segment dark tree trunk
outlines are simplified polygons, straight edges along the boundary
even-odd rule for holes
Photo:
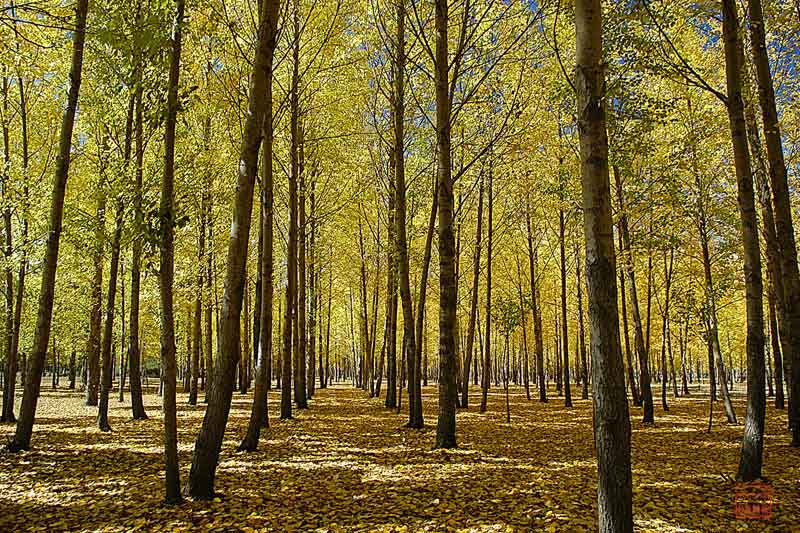
[[[315,177],[312,173],[312,178],[310,190],[310,206],[311,212],[309,254],[309,317],[308,334],[309,338],[308,351],[308,372],[306,381],[309,398],[313,397],[315,392],[316,350],[317,304],[317,277],[318,279],[316,260],[316,234],[317,228],[316,213]],[[377,314],[377,292],[378,282],[376,277],[376,297],[374,308]],[[372,351],[374,355],[375,333],[373,329],[372,342]]]
[[[475,336],[478,302],[479,283],[482,231],[484,184],[484,175],[482,170],[479,179],[479,189],[477,215],[476,236],[475,248],[473,262],[471,299],[466,344],[465,362],[463,372],[462,394],[461,407],[465,409],[469,407],[469,390],[470,367],[472,363]]]
[[[620,300],[625,348],[629,389],[630,389],[633,405],[639,407],[642,405],[642,400],[638,392],[636,384],[634,365],[632,359],[628,322],[627,305],[625,287],[625,269],[621,268],[619,271]],[[623,253],[622,231],[620,222],[617,226],[618,241],[620,253]]]
[[[580,355],[582,388],[581,397],[586,401],[589,397],[589,379],[585,339],[585,333],[583,313],[582,290],[583,282],[580,265],[581,261],[579,244],[576,242],[575,250],[576,264],[576,277],[578,317],[578,339]]]
[[[219,350],[214,371],[214,384],[210,391],[208,404],[200,433],[197,438],[186,493],[195,498],[208,499],[213,497],[215,474],[231,404],[234,385],[235,370],[239,357],[241,312],[246,280],[246,263],[251,220],[253,195],[258,167],[259,149],[262,141],[264,121],[268,108],[264,95],[271,69],[268,65],[270,52],[274,47],[275,36],[271,28],[271,14],[278,10],[277,0],[264,0],[260,7],[257,46],[250,80],[247,117],[240,150],[237,189],[234,206],[232,231],[228,246],[227,262],[219,334]]]
[[[63,114],[53,184],[46,249],[41,271],[41,287],[38,304],[36,326],[19,417],[14,438],[6,447],[12,451],[28,450],[30,443],[41,380],[50,334],[58,255],[63,218],[64,199],[69,168],[73,129],[81,80],[88,0],[78,0],[75,9],[75,30],[72,34],[73,45],[69,87],[66,107]]]
[[[531,302],[533,318],[534,332],[534,346],[535,360],[538,382],[539,402],[547,402],[547,397],[545,377],[544,350],[544,343],[541,316],[541,310],[539,304],[540,300],[538,290],[538,284],[536,276],[537,268],[537,250],[533,244],[532,231],[530,217],[530,204],[528,204],[526,210],[526,225],[531,291]]]
[[[87,344],[87,386],[85,392],[85,405],[95,407],[98,403],[98,397],[100,377],[100,365],[102,322],[102,290],[103,264],[105,244],[105,222],[106,200],[104,167],[105,163],[105,157],[101,157],[99,180],[99,185],[96,192],[97,198],[93,272],[90,301],[90,321],[89,336]]]
[[[590,328],[590,340],[592,356],[595,443],[598,463],[598,532],[633,532],[630,444],[630,424],[625,387],[624,365],[620,349],[617,305],[616,274],[608,167],[608,147],[604,103],[606,95],[602,54],[602,13],[600,0],[577,0],[575,8],[577,49],[577,65],[576,80],[580,144]]]
[[[120,244],[123,221],[123,209],[122,204],[118,202],[115,217],[115,228],[112,240],[111,260],[106,309],[106,321],[104,327],[102,353],[102,379],[98,414],[97,419],[98,426],[101,431],[111,431],[108,419],[108,410],[110,391],[112,387],[112,371],[113,365],[111,353],[113,337],[113,327],[115,315],[115,303],[120,253]]]
[[[387,271],[386,314],[386,324],[384,342],[386,348],[387,368],[387,391],[384,406],[388,408],[397,408],[397,369],[396,344],[397,322],[397,306],[398,302],[397,295],[397,270],[396,207],[396,174],[389,180],[388,203],[388,238]],[[393,165],[395,151],[392,149],[392,163]]]
[[[734,155],[734,162],[737,180],[737,197],[740,215],[744,258],[747,328],[747,395],[748,401],[739,467],[737,478],[742,481],[751,481],[761,478],[765,408],[764,345],[761,264],[753,182],[749,153],[742,95],[741,72],[743,65],[742,49],[739,45],[738,27],[739,23],[735,1],[723,0],[722,5],[728,100],[727,105]]]
[[[175,208],[174,179],[174,159],[178,105],[179,80],[185,4],[183,0],[176,0],[171,42],[172,46],[170,64],[164,142],[165,151],[159,212],[160,224],[160,272],[159,281],[161,312],[161,362],[163,374],[163,387],[162,406],[164,415],[165,463],[165,502],[169,504],[178,504],[181,500],[177,439],[176,374],[176,352],[173,295],[174,261],[174,230]],[[187,323],[187,336],[190,328]]]
[[[284,309],[281,354],[282,361],[281,376],[281,420],[292,419],[292,363],[294,332],[293,326],[296,321],[297,254],[297,188],[299,167],[297,142],[299,135],[298,127],[299,115],[299,97],[298,93],[299,75],[299,45],[295,39],[296,44],[293,49],[292,75],[290,93],[290,128],[291,132],[289,190],[289,223],[287,247],[287,286],[285,292],[285,305]],[[295,37],[299,33],[299,18],[295,0],[294,4],[292,25]]]
[[[141,239],[134,238],[132,244],[131,285],[128,352],[129,378],[132,412],[133,419],[143,420],[148,418],[143,405],[141,377],[141,362],[139,328],[141,267],[142,245]],[[144,223],[144,214],[142,208],[142,191],[144,156],[143,127],[144,114],[143,103],[143,90],[141,84],[141,67],[139,66],[136,73],[137,83],[135,97],[135,165],[136,163],[133,204],[135,224],[135,228],[141,228]]]
[[[487,201],[488,205],[487,222],[487,261],[486,288],[485,333],[483,356],[482,385],[482,394],[479,412],[483,413],[487,410],[488,392],[490,387],[491,373],[491,362],[490,358],[491,340],[491,309],[493,242],[493,170],[490,163],[490,167],[488,170],[488,194]]]
[[[662,336],[661,359],[661,393],[662,407],[665,412],[669,411],[667,400],[667,384],[668,380],[667,361],[667,352],[669,329],[669,317],[671,298],[671,290],[674,259],[674,248],[670,248],[669,253],[669,259],[667,259],[667,252],[664,253],[665,297],[662,320]],[[669,354],[671,362],[671,349]],[[674,367],[672,375],[674,376]],[[675,396],[678,395],[676,390]]]
[[[643,408],[643,424],[652,424],[654,420],[654,414],[649,363],[648,359],[649,355],[645,343],[641,317],[640,313],[630,237],[626,213],[624,204],[621,178],[619,168],[615,165],[613,169],[620,212],[620,224],[623,242],[624,265],[629,285],[631,306],[634,324],[634,342],[639,361],[640,375],[640,389]]]
[[[456,436],[457,371],[456,332],[457,291],[455,267],[454,204],[451,152],[451,98],[449,90],[448,17],[449,0],[435,0],[435,19],[436,39],[434,67],[435,71],[437,162],[437,180],[439,211],[438,221],[440,286],[439,329],[439,404],[436,443],[436,448],[453,448],[457,447]],[[424,314],[424,309],[420,308],[419,312]]]
[[[307,342],[306,315],[307,303],[306,290],[307,286],[306,265],[306,211],[305,148],[305,132],[301,121],[299,128],[299,137],[298,141],[299,159],[298,172],[299,182],[298,221],[298,233],[297,312],[297,323],[298,341],[295,360],[294,391],[295,402],[298,409],[307,409],[306,364],[306,350]],[[299,35],[296,35],[295,42],[299,47]]]
[[[563,373],[565,404],[566,407],[572,407],[572,402],[570,382],[569,344],[568,339],[567,304],[567,297],[566,278],[567,274],[565,232],[565,215],[562,207],[559,211],[559,230],[561,281],[561,336],[563,363],[562,367]]]
[[[274,210],[273,195],[273,141],[274,137],[272,99],[272,70],[276,40],[279,3],[274,1],[269,3],[263,15],[266,17],[267,45],[264,64],[265,74],[264,98],[265,102],[262,150],[262,179],[261,234],[264,240],[260,259],[262,279],[260,303],[261,307],[259,328],[261,332],[259,339],[260,345],[257,350],[257,362],[252,409],[247,433],[239,447],[239,451],[256,451],[261,429],[269,426],[268,405],[267,399],[269,384],[269,376],[270,354],[272,350],[273,294],[273,248],[274,244],[273,229]]]
[[[787,377],[789,384],[789,423],[792,430],[792,445],[800,448],[800,276],[798,272],[797,253],[786,167],[783,152],[782,141],[768,54],[767,53],[764,22],[760,0],[749,0],[751,48],[756,70],[769,166],[769,176],[774,207],[775,227],[778,239],[780,268],[783,280],[783,307],[786,318],[785,328],[787,340],[783,347],[783,358],[791,372]]]

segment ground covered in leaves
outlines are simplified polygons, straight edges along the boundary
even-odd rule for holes
[[[178,507],[163,507],[162,421],[156,395],[145,396],[150,420],[132,421],[128,402],[118,404],[115,393],[110,407],[111,434],[96,430],[95,408],[84,407],[80,392],[42,390],[31,452],[0,455],[0,531],[376,531],[590,531],[595,527],[595,472],[590,401],[574,400],[575,408],[565,409],[562,399],[553,395],[548,405],[526,400],[521,389],[511,389],[511,424],[505,421],[505,397],[500,388],[492,389],[487,414],[477,414],[478,395],[472,395],[470,410],[458,412],[458,451],[435,451],[436,387],[424,388],[426,430],[403,429],[404,416],[383,408],[383,399],[369,399],[364,392],[343,384],[317,392],[307,411],[295,412],[295,421],[277,421],[279,391],[270,392],[270,428],[264,431],[258,452],[246,454],[234,451],[246,429],[252,395],[235,395],[216,483],[219,497],[210,502],[186,502]],[[738,463],[741,426],[727,426],[717,417],[712,433],[707,433],[707,400],[697,395],[671,400],[667,415],[656,406],[656,427],[642,427],[639,409],[632,408],[635,525],[641,531],[797,531],[800,514],[800,450],[789,448],[785,413],[768,407],[764,473],[774,487],[775,508],[770,521],[744,521],[734,519],[732,480]],[[179,395],[179,416],[181,475],[185,482],[204,408],[187,406],[186,395]],[[740,418],[745,414],[742,397],[735,402]],[[2,425],[0,433],[10,437],[13,425]]]

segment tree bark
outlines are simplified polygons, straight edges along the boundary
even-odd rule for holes
[[[282,360],[281,379],[281,411],[280,420],[292,419],[292,384],[293,325],[296,319],[297,255],[297,189],[299,164],[298,159],[298,146],[299,97],[298,93],[299,75],[299,43],[295,42],[292,52],[293,57],[290,96],[290,127],[291,133],[290,156],[289,195],[289,223],[287,249],[287,286],[285,292],[285,306],[284,310],[281,355]],[[295,40],[298,41],[299,25],[299,18],[297,11],[296,0],[294,0],[293,19],[292,23]]]
[[[616,164],[613,169],[620,212],[620,222],[623,244],[624,267],[627,275],[630,293],[630,300],[634,324],[634,345],[638,355],[640,372],[640,390],[643,407],[643,424],[654,424],[654,415],[650,371],[648,359],[649,355],[645,343],[636,285],[630,236],[623,198],[621,176]]]
[[[784,289],[783,295],[786,320],[787,343],[783,351],[783,357],[791,371],[789,378],[789,420],[792,433],[792,446],[800,448],[800,276],[798,272],[797,253],[787,175],[769,60],[766,47],[765,28],[760,0],[748,0],[750,19],[751,48],[756,70],[766,145],[769,162],[769,178],[772,191],[772,200],[774,207],[775,225],[780,251],[780,269],[782,274]]]
[[[559,231],[561,282],[561,337],[563,362],[562,369],[563,373],[565,404],[566,407],[572,407],[570,380],[569,345],[568,338],[567,305],[567,297],[566,278],[567,274],[565,232],[565,215],[563,207],[559,211]]]
[[[163,374],[163,386],[162,407],[164,415],[165,463],[165,503],[175,504],[181,501],[177,440],[176,377],[176,352],[173,295],[174,261],[174,221],[175,217],[174,172],[174,159],[178,105],[179,80],[185,3],[184,0],[176,0],[171,40],[172,47],[170,63],[164,141],[165,150],[159,211],[160,225],[160,272],[159,281],[161,312],[161,362]]]
[[[271,70],[269,65],[270,49],[274,50],[275,35],[271,25],[272,16],[278,9],[277,0],[262,0],[260,8],[257,44],[250,81],[247,116],[239,155],[238,180],[234,208],[232,230],[228,246],[225,286],[221,314],[219,340],[220,348],[214,371],[214,384],[210,392],[208,404],[202,427],[196,442],[186,493],[195,498],[208,499],[214,496],[214,479],[231,404],[234,385],[234,375],[239,353],[240,322],[246,279],[246,263],[252,211],[253,195],[258,167],[259,148],[262,142],[264,122],[269,108],[264,96]],[[290,371],[284,379],[292,376]]]
[[[453,229],[454,205],[451,152],[451,96],[449,91],[448,18],[449,0],[435,0],[435,19],[436,39],[434,67],[435,71],[436,127],[437,151],[437,174],[439,206],[438,222],[440,286],[439,330],[439,407],[437,427],[436,448],[456,448],[456,413],[457,391],[456,387],[457,371],[455,338],[456,316],[455,241]]]
[[[486,286],[485,335],[483,356],[482,383],[482,392],[481,401],[479,409],[480,414],[486,412],[491,376],[491,362],[490,358],[491,340],[491,303],[492,281],[493,227],[493,170],[490,163],[490,168],[488,169],[487,224],[487,255]]]
[[[577,51],[576,87],[580,146],[589,308],[593,395],[595,402],[595,445],[598,463],[598,532],[633,531],[630,443],[630,424],[625,386],[624,368],[619,339],[619,322],[617,309],[616,273],[608,166],[608,147],[604,103],[606,95],[602,51],[602,12],[600,0],[576,0],[575,8]]]
[[[531,292],[531,304],[533,317],[534,333],[534,346],[535,360],[538,383],[539,401],[543,403],[547,403],[547,395],[545,378],[543,336],[539,293],[536,275],[537,267],[537,254],[536,249],[533,244],[531,223],[530,216],[530,204],[528,203],[526,207],[526,223]]]
[[[273,283],[273,256],[274,238],[273,229],[274,211],[273,188],[273,142],[274,138],[272,98],[272,72],[276,42],[279,1],[270,1],[264,13],[268,40],[263,68],[265,69],[265,83],[263,96],[265,103],[262,148],[262,180],[261,233],[264,239],[261,258],[261,290],[260,333],[253,401],[247,433],[239,447],[239,451],[256,451],[261,429],[269,426],[268,406],[269,370],[272,345],[273,313],[272,309],[274,288]]]
[[[763,441],[765,410],[764,342],[761,264],[759,238],[756,217],[755,198],[742,95],[741,72],[744,63],[742,49],[739,45],[738,28],[739,24],[735,0],[722,0],[723,20],[723,35],[726,65],[726,81],[728,96],[727,107],[734,154],[734,163],[737,180],[737,201],[739,207],[744,255],[745,293],[747,324],[747,395],[748,401],[739,468],[737,479],[748,482],[760,478],[763,458]]]
[[[75,30],[72,34],[73,44],[71,65],[69,77],[67,104],[63,114],[52,190],[47,242],[41,273],[41,287],[38,304],[37,317],[32,350],[27,370],[27,377],[14,439],[6,446],[11,451],[27,450],[30,444],[43,369],[51,330],[52,314],[59,246],[63,220],[64,199],[69,169],[73,130],[81,80],[88,0],[77,0],[75,11]]]
[[[113,337],[113,328],[115,313],[115,303],[120,253],[120,244],[123,221],[123,206],[118,201],[115,217],[115,228],[112,240],[112,251],[106,309],[106,321],[104,327],[102,351],[102,379],[98,414],[97,419],[98,426],[101,431],[112,431],[108,420],[108,413],[109,397],[112,386],[112,371],[113,365],[111,353]]]
[[[463,370],[464,374],[462,386],[462,392],[461,407],[465,409],[469,408],[469,395],[468,395],[470,372],[474,347],[478,301],[482,230],[484,187],[484,174],[482,170],[479,179],[479,189],[477,215],[476,238],[475,249],[473,261],[471,301],[466,343],[465,363]]]

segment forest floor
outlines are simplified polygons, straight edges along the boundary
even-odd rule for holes
[[[563,399],[551,394],[550,403],[527,402],[521,388],[511,388],[511,424],[505,422],[505,396],[501,388],[492,388],[487,414],[477,414],[478,393],[471,394],[471,408],[458,414],[458,451],[434,451],[437,387],[424,388],[425,430],[404,429],[405,416],[383,408],[383,399],[369,399],[364,392],[343,384],[317,392],[307,411],[294,411],[295,421],[278,421],[279,390],[269,393],[271,427],[263,432],[258,452],[246,454],[234,451],[246,429],[252,395],[235,395],[216,480],[219,497],[210,502],[186,502],[178,507],[163,507],[162,421],[157,396],[145,397],[149,421],[132,421],[128,401],[121,405],[113,394],[110,409],[111,433],[100,433],[95,424],[96,408],[84,407],[81,393],[43,388],[30,452],[16,454],[0,453],[0,531],[387,531],[590,531],[595,528],[596,480],[590,402],[577,399],[571,409],[563,407]],[[707,398],[696,396],[670,400],[670,413],[663,414],[657,401],[655,427],[643,427],[639,409],[632,407],[634,511],[638,531],[797,531],[800,514],[800,450],[790,448],[785,413],[768,406],[763,472],[774,488],[774,511],[767,521],[734,520],[734,476],[737,470],[742,426],[726,426],[719,403],[713,431],[707,434]],[[187,406],[187,394],[178,395],[181,475],[185,482],[204,406]],[[0,438],[4,442],[15,427],[2,424]],[[741,420],[745,411],[742,397],[734,402]]]

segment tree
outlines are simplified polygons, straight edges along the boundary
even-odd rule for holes
[[[784,358],[789,359],[791,369],[789,397],[789,415],[793,446],[800,447],[800,399],[800,275],[798,271],[796,245],[781,133],[775,101],[775,96],[765,38],[765,28],[761,4],[761,0],[749,0],[751,48],[756,71],[769,166],[769,180],[771,186],[775,217],[775,227],[779,242],[780,252],[780,268],[782,273],[784,286],[783,301],[787,323],[786,332],[791,353],[784,353]]]
[[[238,448],[242,451],[256,451],[261,428],[269,426],[267,406],[269,355],[272,351],[273,261],[273,146],[274,134],[272,100],[272,70],[277,37],[277,29],[279,1],[271,1],[264,12],[267,36],[264,64],[265,73],[264,98],[266,105],[264,112],[264,121],[262,147],[262,192],[261,223],[263,238],[263,254],[260,258],[262,275],[262,288],[260,320],[260,332],[253,403],[247,434]]]
[[[595,401],[595,442],[598,464],[598,530],[603,532],[620,531],[633,531],[630,443],[630,424],[625,387],[624,367],[620,347],[617,307],[616,272],[612,225],[606,126],[604,102],[605,92],[602,27],[603,18],[600,0],[577,0],[575,7],[577,66],[575,82],[577,101],[586,248],[586,267],[588,287],[593,394]]]
[[[164,388],[162,403],[164,414],[165,462],[165,503],[174,504],[181,502],[177,441],[176,382],[176,355],[173,298],[175,202],[174,193],[174,165],[179,82],[185,2],[181,0],[176,0],[171,40],[171,50],[164,141],[164,167],[161,183],[161,193],[159,209],[160,228],[160,273],[159,280],[161,315],[161,360]]]
[[[743,64],[741,48],[738,44],[738,18],[735,1],[722,0],[723,20],[723,35],[726,65],[727,105],[734,156],[744,257],[747,328],[748,408],[746,415],[738,478],[744,481],[751,481],[761,477],[765,409],[764,340],[761,264],[755,206],[755,199],[744,113],[741,82],[741,71]]]
[[[260,7],[256,50],[250,80],[247,117],[240,152],[237,185],[233,216],[233,230],[228,246],[225,286],[220,324],[220,350],[214,368],[214,385],[210,392],[208,405],[201,430],[196,440],[186,493],[194,498],[209,499],[214,496],[214,480],[224,433],[230,409],[234,384],[235,370],[239,357],[240,321],[245,284],[245,266],[249,241],[253,193],[258,166],[259,150],[262,140],[264,122],[268,107],[263,97],[271,68],[269,64],[270,46],[276,39],[270,25],[272,20],[270,13],[278,12],[278,2],[273,0],[263,0]],[[290,371],[284,378],[284,387],[289,388],[287,381],[291,375]]]
[[[70,81],[67,97],[67,104],[63,114],[52,191],[47,242],[42,271],[42,276],[33,346],[31,351],[22,403],[14,438],[6,447],[13,452],[29,449],[41,381],[50,334],[60,238],[62,229],[63,219],[64,199],[69,171],[73,131],[81,81],[88,6],[88,0],[78,0],[75,9],[75,30],[72,36],[72,57],[69,77]]]

